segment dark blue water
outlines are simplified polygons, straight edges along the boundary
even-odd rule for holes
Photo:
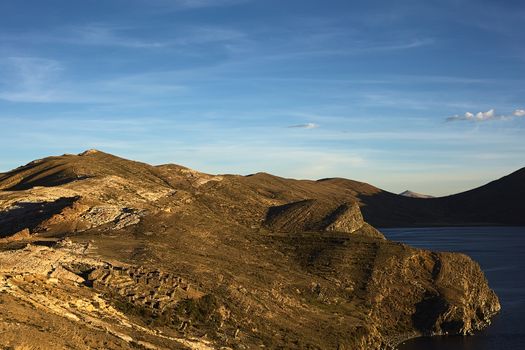
[[[468,255],[479,263],[485,273],[491,287],[499,297],[502,309],[499,315],[494,318],[491,327],[473,336],[462,337],[458,336],[452,336],[421,338],[411,340],[399,346],[399,350],[427,350],[442,349],[494,350],[500,350],[525,349],[525,227],[469,227],[455,228],[421,228],[381,229],[387,238],[417,247],[440,251],[461,252]]]

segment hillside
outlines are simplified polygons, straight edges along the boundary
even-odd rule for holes
[[[464,192],[444,197],[430,198],[412,198],[393,194],[382,190],[375,193],[362,193],[357,196],[361,202],[363,214],[366,220],[376,227],[433,226],[439,226],[514,225],[518,226],[525,225],[525,216],[521,214],[525,209],[523,198],[525,198],[525,167],[516,172],[477,188]],[[354,184],[350,182],[341,186],[344,188],[354,189]]]
[[[365,200],[384,195],[383,191],[364,183],[336,178],[316,181],[286,179],[263,173],[247,176],[206,174],[177,165],[153,166],[123,159],[94,149],[80,154],[48,157],[0,175],[0,323],[4,332],[0,332],[0,343],[10,347],[115,349],[130,348],[163,349],[241,349],[262,348],[313,349],[387,349],[410,337],[434,334],[470,334],[487,326],[501,306],[477,264],[462,254],[435,253],[388,241],[362,217],[360,206],[370,208]]]

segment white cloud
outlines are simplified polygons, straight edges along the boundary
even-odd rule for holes
[[[525,116],[525,109],[517,109],[510,115],[497,115],[494,108],[489,110],[484,112],[471,113],[473,112],[466,112],[462,115],[456,115],[446,118],[446,122],[459,121],[466,121],[481,122],[491,120],[509,120],[515,117],[521,117]]]
[[[304,123],[306,124],[301,124],[291,125],[287,127],[290,128],[294,128],[311,129],[317,128],[320,126],[314,123]]]
[[[484,112],[478,112],[475,116],[476,120],[482,121],[490,119],[493,119],[495,116],[495,110],[493,109],[488,110],[490,111]]]
[[[519,117],[524,117],[525,115],[525,109],[516,109],[513,113],[514,116]]]

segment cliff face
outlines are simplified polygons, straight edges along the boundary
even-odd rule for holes
[[[357,203],[348,203],[336,204],[323,202],[316,200],[303,200],[269,208],[263,225],[273,231],[282,232],[305,232],[314,231],[327,232],[332,231],[349,233],[349,234],[357,232],[384,240],[384,236],[379,232],[366,224]]]
[[[409,337],[427,334],[469,334],[488,325],[491,317],[499,310],[499,303],[476,263],[462,254],[434,253],[387,241],[380,233],[364,221],[352,191],[342,190],[337,180],[300,181],[259,174],[246,177],[229,175],[213,176],[175,165],[154,167],[94,151],[81,154],[47,158],[2,175],[0,197],[0,319],[5,332],[0,333],[0,343],[11,346],[26,345],[45,348],[82,347],[116,349],[139,347],[155,349],[271,348],[314,349],[385,349]]]
[[[472,334],[490,324],[490,318],[498,312],[500,308],[497,297],[493,291],[488,288],[487,282],[479,266],[468,257],[462,254],[436,253],[425,251],[414,251],[405,247],[397,247],[381,258],[383,267],[373,273],[370,285],[370,298],[377,301],[372,314],[386,326],[398,330],[404,323],[407,328],[406,337],[425,335]],[[389,340],[395,342],[404,334],[394,334]],[[419,288],[413,288],[414,283],[419,283]],[[397,310],[397,317],[393,318],[384,315],[396,315]]]

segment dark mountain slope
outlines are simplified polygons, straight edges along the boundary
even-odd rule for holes
[[[362,204],[362,209],[365,219],[376,227],[426,226],[469,225],[525,225],[525,200],[525,167],[516,172],[477,188],[450,196],[434,198],[410,198],[383,191],[372,194],[363,193],[358,196]],[[346,184],[342,186],[353,188],[352,184]]]

